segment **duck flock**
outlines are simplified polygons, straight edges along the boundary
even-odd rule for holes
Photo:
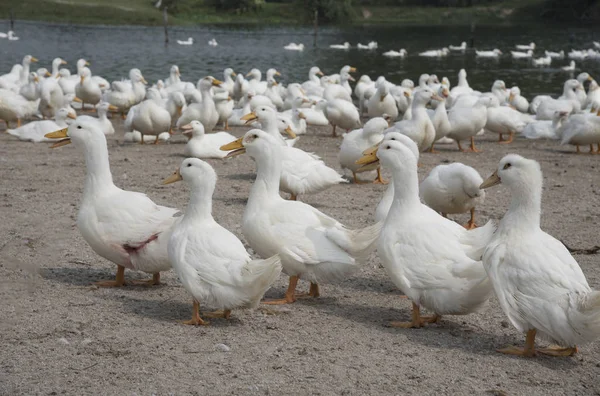
[[[496,134],[500,144],[510,144],[518,134],[530,139],[552,139],[564,145],[589,146],[589,153],[600,153],[600,91],[595,80],[586,72],[565,81],[560,93],[526,99],[517,87],[507,88],[502,80],[493,81],[488,92],[471,89],[464,68],[453,87],[448,78],[423,73],[415,83],[407,78],[397,86],[381,77],[361,76],[352,88],[354,68],[346,65],[336,74],[326,75],[316,66],[309,69],[307,81],[283,85],[277,81],[280,71],[267,69],[265,81],[257,68],[244,75],[227,67],[221,80],[209,75],[194,83],[183,80],[178,66],[172,65],[168,77],[149,87],[140,69],[132,69],[127,79],[111,82],[92,74],[90,63],[80,58],[72,75],[61,58],[53,59],[51,69],[31,69],[38,60],[29,54],[7,74],[0,76],[0,117],[6,124],[8,133],[26,142],[55,142],[52,148],[74,143],[86,156],[87,176],[76,224],[82,236],[98,255],[117,264],[116,279],[94,283],[102,288],[126,286],[125,269],[139,270],[153,275],[145,284],[160,284],[160,272],[173,268],[193,301],[192,318],[186,324],[207,325],[206,318],[229,318],[232,310],[296,302],[298,280],[310,281],[308,297],[319,298],[321,285],[349,278],[376,250],[390,279],[412,302],[411,321],[391,323],[396,328],[418,328],[441,320],[443,315],[464,315],[478,312],[494,294],[513,326],[526,335],[525,346],[500,349],[502,353],[533,357],[537,352],[555,356],[572,356],[579,345],[591,342],[600,335],[600,292],[591,289],[580,267],[562,243],[540,229],[542,171],[538,162],[515,154],[505,156],[485,181],[475,169],[460,163],[437,166],[419,183],[417,171],[420,155],[436,155],[435,146],[453,144],[466,155],[476,152],[478,135]],[[122,190],[114,184],[110,169],[106,136],[116,132],[111,118],[124,118],[124,141],[159,144],[180,131],[189,138],[184,150],[186,158],[164,184],[183,181],[190,185],[190,200],[183,217],[177,209],[157,205],[145,194]],[[258,258],[252,258],[240,240],[212,218],[212,197],[219,172],[203,159],[216,158],[233,161],[246,153],[256,162],[257,172],[241,221],[243,237]],[[342,182],[388,184],[381,174],[382,166],[393,174],[371,225],[354,230],[298,199],[304,194],[316,194]],[[298,148],[300,135],[325,131],[307,126],[329,127],[333,138],[342,130],[338,162],[353,177],[345,178],[317,156]],[[485,200],[485,190],[502,182],[511,192],[511,205],[502,220],[477,227],[474,209]],[[262,300],[265,293],[283,271],[289,278],[289,286],[282,299]],[[464,227],[447,218],[447,214],[470,213],[471,219]],[[214,132],[218,125],[226,130],[231,126],[251,127],[239,138],[225,131]],[[552,345],[536,349],[536,335]],[[432,316],[421,315],[421,307],[433,312]],[[200,305],[217,311],[200,313]]]

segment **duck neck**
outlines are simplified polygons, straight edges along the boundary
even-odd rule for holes
[[[263,120],[259,120],[260,123],[264,131],[268,133],[272,136],[276,138],[282,145],[286,144],[285,141],[281,135],[277,126],[277,121],[275,117],[271,117]]]
[[[275,146],[270,149],[269,155],[261,155],[255,159],[257,170],[257,177],[251,189],[246,210],[249,211],[260,210],[264,201],[275,199],[281,199],[279,194],[280,180],[282,168],[281,150]]]
[[[413,101],[412,106],[412,118],[426,117],[428,118],[427,112],[426,111],[425,104],[419,101]]]
[[[101,121],[106,121],[108,120],[107,115],[107,110],[105,109],[98,109],[97,114],[98,112],[98,119]]]
[[[393,189],[393,199],[387,219],[393,223],[406,216],[412,214],[417,213],[420,205],[418,177],[416,169],[403,169],[401,170],[395,170],[392,175],[393,185],[402,187]]]
[[[86,179],[84,189],[84,196],[94,196],[102,193],[114,186],[112,175],[110,170],[109,157],[105,138],[97,142],[91,142],[85,145],[85,155],[87,171]]]
[[[214,190],[214,185],[208,188],[204,185],[195,185],[191,185],[190,199],[189,204],[185,212],[184,221],[195,221],[211,219],[212,221],[212,197]]]
[[[523,183],[515,190],[519,193],[513,193],[509,208],[505,216],[501,222],[509,225],[509,229],[520,227],[521,229],[526,228],[540,228],[541,203],[542,185],[541,180],[535,182]]]

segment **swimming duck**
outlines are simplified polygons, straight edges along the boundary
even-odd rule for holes
[[[46,135],[49,139],[62,139],[52,147],[60,147],[72,142],[85,154],[87,171],[83,197],[77,218],[77,226],[84,239],[98,255],[118,265],[116,280],[96,282],[95,285],[102,287],[117,287],[125,285],[124,268],[138,270],[153,274],[152,280],[140,282],[151,285],[160,284],[160,271],[165,271],[171,268],[167,253],[167,246],[173,224],[179,220],[175,215],[178,210],[158,205],[144,194],[123,190],[114,185],[110,169],[106,137],[98,127],[96,122],[75,120],[69,127]]]
[[[313,207],[302,202],[283,200],[279,194],[285,147],[268,133],[255,129],[246,133],[243,138],[221,148],[227,150],[246,150],[257,164],[257,177],[251,189],[242,222],[242,232],[249,245],[260,257],[270,257],[279,253],[284,272],[290,276],[288,289],[284,299],[268,302],[274,304],[292,303],[296,300],[295,291],[298,280],[303,279],[311,282],[309,296],[319,297],[319,283],[343,280],[356,270],[372,249],[379,233],[380,223],[360,230],[350,230],[336,220],[324,214]]]
[[[199,308],[200,301],[208,306],[222,311],[202,315],[206,317],[222,317],[228,319],[232,309],[247,308],[257,308],[264,294],[277,279],[281,272],[281,261],[278,255],[262,260],[252,260],[242,243],[235,235],[216,222],[212,215],[212,199],[217,179],[215,171],[208,163],[196,158],[186,158],[172,176],[164,180],[163,185],[182,180],[190,185],[191,191],[189,203],[183,219],[174,226],[168,244],[168,255],[175,271],[184,287],[193,297],[192,319],[182,323],[190,325],[209,325],[200,315]],[[202,124],[196,121],[198,127],[203,128]]]
[[[577,352],[577,345],[594,341],[600,334],[600,292],[591,289],[579,265],[561,242],[540,229],[540,219],[543,177],[539,163],[510,153],[501,160],[496,171],[480,186],[483,190],[501,183],[507,186],[511,193],[510,207],[500,222],[497,232],[493,235],[483,254],[483,264],[491,282],[500,305],[510,321],[517,330],[526,334],[526,343],[524,348],[511,346],[497,350],[502,353],[530,357],[537,352],[553,356],[571,356]],[[559,345],[535,349],[535,336]]]

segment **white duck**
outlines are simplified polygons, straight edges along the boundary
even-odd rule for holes
[[[398,51],[394,50],[390,50],[383,53],[382,55],[388,57],[393,58],[397,57],[404,58],[407,54],[407,50],[403,48]]]
[[[102,93],[100,88],[98,84],[91,79],[92,75],[90,69],[86,67],[84,67],[80,74],[80,82],[75,86],[75,90],[76,96],[82,100],[82,109],[84,109],[86,103],[94,106],[99,103],[102,98]]]
[[[389,130],[397,131],[411,138],[417,145],[421,151],[429,149],[434,141],[436,133],[425,107],[432,100],[442,100],[438,95],[429,89],[425,89],[415,93],[411,108],[411,112],[412,116],[410,120],[403,120],[393,125]]]
[[[294,302],[296,285],[300,278],[311,282],[310,294],[313,298],[320,296],[318,284],[322,283],[342,280],[359,268],[360,263],[366,259],[378,237],[380,224],[357,230],[350,230],[334,219],[304,203],[282,199],[279,193],[285,146],[281,146],[272,136],[265,132],[255,129],[246,133],[244,137],[224,148],[229,150],[239,148],[247,151],[257,164],[257,177],[250,192],[242,223],[242,233],[250,246],[260,257],[270,257],[276,254],[280,256],[284,272],[290,276],[289,286],[284,299],[269,302],[282,304]]]
[[[543,57],[532,59],[532,62],[534,66],[547,66],[551,65],[552,59],[550,56],[546,56],[544,57]]]
[[[528,52],[512,51],[511,52],[512,58],[515,59],[528,59],[532,58],[533,54],[533,51],[531,50],[526,51]]]
[[[490,51],[475,51],[476,53],[476,57],[483,58],[497,58],[501,56],[503,52],[498,49],[494,49]]]
[[[553,120],[537,120],[530,123],[526,126],[522,132],[523,136],[529,139],[538,139],[542,138],[555,140],[560,139],[559,129],[570,113],[566,112],[556,111]]]
[[[463,41],[459,46],[449,45],[449,50],[456,51],[465,51],[467,47],[467,43]]]
[[[56,113],[54,121],[50,120],[33,121],[22,126],[16,129],[8,129],[7,131],[10,135],[14,136],[23,141],[30,141],[35,143],[44,142],[50,142],[54,140],[45,138],[45,134],[67,127],[67,118],[75,119],[76,115],[67,108],[61,108]]]
[[[146,92],[145,86],[147,83],[139,69],[135,68],[130,70],[129,74],[130,80],[118,81],[113,81],[111,85],[111,90],[107,92],[104,100],[117,107],[123,116],[128,111],[130,107],[140,102],[144,99]]]
[[[361,158],[365,150],[380,142],[383,138],[383,131],[388,128],[388,123],[386,119],[379,117],[375,117],[366,122],[363,128],[354,130],[343,135],[343,139],[340,147],[340,151],[338,155],[338,159],[342,168],[350,170],[353,175],[353,181],[357,184],[361,183],[357,176],[357,172],[361,172],[361,166],[355,162]],[[380,184],[387,184],[382,178],[380,167],[377,167],[377,176],[373,183]]]
[[[554,59],[563,59],[565,55],[563,50],[559,51],[561,52],[545,51],[545,56]]]
[[[515,48],[521,51],[526,51],[531,50],[531,51],[535,50],[536,46],[534,42],[532,42],[528,44],[519,44],[515,45]]]
[[[247,72],[246,78],[248,78],[249,89],[260,95],[264,94],[267,88],[267,81],[261,81],[262,77],[262,74],[260,70],[254,67],[248,74]]]
[[[377,117],[381,117],[385,114],[392,120],[396,120],[399,113],[396,101],[390,93],[389,85],[385,79],[380,80],[378,79],[375,85],[376,87],[376,93],[367,101],[367,113],[370,118]]]
[[[232,309],[245,308],[257,308],[264,294],[277,279],[281,272],[281,259],[276,255],[264,260],[252,260],[242,243],[234,234],[217,223],[212,216],[212,199],[217,179],[215,171],[207,162],[194,158],[186,158],[172,176],[164,180],[163,185],[183,180],[189,184],[191,190],[189,203],[183,219],[174,226],[168,244],[168,255],[175,271],[184,287],[193,297],[192,319],[182,323],[190,325],[209,325],[200,315],[199,302],[223,311],[202,315],[206,317],[223,317],[228,319]]]
[[[202,96],[202,102],[188,105],[177,122],[177,127],[189,124],[191,121],[196,120],[202,122],[206,131],[211,132],[219,121],[219,114],[216,109],[215,103],[211,93],[211,88],[214,86],[220,86],[221,82],[213,77],[209,76],[199,80],[198,84],[198,88]]]
[[[508,104],[514,107],[518,111],[524,113],[528,111],[529,107],[529,103],[527,99],[521,95],[521,89],[517,86],[513,86],[509,92],[510,92],[508,100]]]
[[[421,199],[427,206],[440,213],[445,217],[449,214],[455,214],[464,213],[470,211],[470,219],[465,227],[467,229],[472,229],[477,227],[475,223],[475,206],[483,204],[485,196],[485,192],[479,188],[483,180],[477,171],[469,166],[457,162],[449,164],[436,166],[420,184],[419,190]]]
[[[234,95],[234,87],[235,81],[232,79],[237,76],[233,69],[231,68],[226,68],[223,73],[224,77],[224,79],[221,84],[221,87],[227,90],[230,96],[233,97]]]
[[[325,115],[332,126],[332,137],[337,137],[336,130],[338,126],[348,131],[361,126],[360,116],[358,111],[354,104],[343,99],[328,100],[325,110]]]
[[[326,126],[330,124],[327,118],[324,113],[326,109],[327,105],[327,101],[321,99],[316,102],[312,108],[302,109],[302,113],[305,117],[305,120],[308,125],[321,126]]]
[[[188,141],[184,150],[184,156],[194,157],[202,159],[217,158],[222,158],[226,157],[228,153],[220,149],[220,147],[231,142],[236,139],[236,137],[226,132],[218,132],[209,134],[205,134],[204,127],[201,122],[194,120],[190,124],[182,126],[181,128],[186,135],[191,134],[191,137]]]
[[[487,122],[488,110],[494,99],[490,96],[482,96],[477,101],[474,106],[470,107],[454,106],[447,116],[450,124],[450,131],[446,136],[456,141],[460,151],[465,151],[460,144],[461,140],[470,139],[471,144],[468,151],[474,152],[478,152],[475,146],[474,136],[478,134],[485,126]]]
[[[550,97],[543,97],[537,106],[536,111],[536,118],[539,120],[550,120],[553,118],[555,111],[564,111],[570,113],[577,113],[581,111],[581,104],[577,97],[576,90],[583,90],[583,86],[575,79],[569,79],[564,83],[563,90],[563,95],[558,99],[554,99]],[[532,107],[534,107],[532,101]]]
[[[154,100],[148,99],[134,106],[130,109],[124,124],[125,124],[125,131],[139,131],[142,135],[141,144],[144,144],[144,136],[148,135],[157,136],[164,132],[169,132],[171,129],[171,117],[168,111],[161,104]],[[158,138],[153,143],[158,144],[159,140]]]
[[[553,356],[571,356],[577,352],[576,345],[591,342],[600,336],[600,292],[591,289],[579,265],[560,241],[540,229],[540,221],[543,178],[539,163],[510,153],[500,161],[497,171],[482,184],[480,188],[488,188],[500,183],[505,184],[512,194],[510,207],[500,222],[498,229],[487,246],[483,255],[483,263],[502,309],[515,328],[526,335],[525,348],[510,346],[497,351],[501,353],[531,357],[538,352]],[[535,350],[535,336],[559,345]]]
[[[10,90],[4,89],[0,89],[0,120],[5,120],[8,129],[8,123],[12,121],[17,121],[17,127],[21,127],[21,121],[30,117],[37,112],[37,109],[39,100],[30,101],[21,95]]]
[[[341,44],[333,44],[329,46],[329,48],[334,49],[338,49],[347,50],[351,48],[351,47],[350,43],[346,42],[344,42],[344,43],[340,45]]]
[[[109,111],[118,111],[118,108],[112,105],[107,102],[101,102],[96,106],[98,118],[93,117],[88,115],[82,115],[77,117],[77,120],[87,122],[95,122],[98,124],[96,126],[106,135],[111,135],[115,133],[114,127],[110,119],[108,119],[107,115]]]
[[[75,120],[69,127],[46,135],[49,139],[64,138],[52,147],[64,146],[72,141],[83,151],[86,161],[87,172],[82,201],[77,218],[77,226],[84,239],[98,255],[117,264],[118,269],[115,281],[95,282],[96,286],[116,287],[125,285],[124,272],[125,268],[138,270],[153,274],[153,280],[141,282],[152,285],[159,284],[161,271],[165,271],[171,268],[167,253],[167,246],[173,224],[177,222],[176,209],[157,205],[143,193],[122,190],[114,185],[110,169],[106,138],[95,122]]]
[[[507,106],[500,106],[497,99],[493,96],[491,104],[487,109],[487,121],[485,125],[485,130],[499,134],[499,143],[503,144],[507,144],[513,141],[515,133],[521,133],[525,127],[530,121],[525,119],[521,113]],[[503,137],[504,134],[509,134],[509,139],[505,140]]]
[[[565,71],[571,72],[576,70],[576,62],[572,60],[571,60],[569,64],[569,65],[561,67],[562,70]]]
[[[589,145],[590,149],[590,153],[597,153],[593,146],[595,144],[600,145],[600,115],[600,110],[598,114],[594,113],[587,113],[571,115],[561,126],[557,133],[561,135],[561,145],[569,144],[576,146],[577,152],[579,155],[581,145]]]
[[[304,49],[304,44],[300,43],[301,44],[291,43],[287,44],[289,45],[284,46],[285,51],[286,50],[295,51],[303,51]]]
[[[234,102],[229,95],[228,91],[222,87],[214,87],[213,100],[215,104],[215,108],[217,112],[219,117],[217,123],[222,125],[225,130],[229,129],[228,123],[228,119],[232,116],[233,112]]]
[[[25,98],[30,101],[34,101],[39,99],[39,91],[38,87],[39,79],[36,72],[31,72],[29,76],[28,83],[21,86],[18,92]]]
[[[194,39],[192,37],[188,37],[187,40],[176,40],[179,45],[184,45],[188,46],[193,44],[194,43]]]
[[[376,154],[382,165],[392,171],[393,184],[403,188],[395,188],[393,202],[385,221],[378,243],[378,253],[387,272],[394,284],[413,301],[412,320],[408,322],[392,322],[392,327],[411,328],[423,327],[425,323],[439,322],[441,315],[463,315],[478,311],[488,300],[493,289],[479,260],[485,246],[492,236],[495,228],[492,222],[481,228],[469,231],[452,221],[448,220],[420,202],[417,168],[417,159],[413,154],[415,148],[408,148],[405,143],[387,140],[381,144]],[[421,317],[420,312],[421,306],[433,311],[434,317]]]
[[[305,194],[312,194],[320,192],[337,184],[347,182],[344,178],[333,169],[327,166],[318,156],[290,146],[282,138],[278,128],[278,121],[273,110],[267,107],[257,109],[256,113],[249,113],[245,119],[251,122],[258,119],[265,133],[269,134],[277,143],[283,147],[282,152],[282,166],[280,183],[279,183],[281,190],[290,194],[290,200],[296,200],[298,195]],[[292,136],[295,136],[288,127],[285,131]]]

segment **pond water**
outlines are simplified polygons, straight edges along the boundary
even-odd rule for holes
[[[27,53],[37,57],[42,65],[49,68],[52,59],[58,55],[66,60],[73,71],[76,59],[83,57],[90,61],[92,71],[111,80],[126,77],[130,68],[139,67],[148,81],[167,78],[170,65],[178,63],[184,80],[192,81],[209,74],[221,78],[223,68],[231,67],[237,72],[246,72],[255,67],[264,71],[273,66],[282,72],[284,83],[306,80],[308,69],[316,64],[327,74],[337,72],[345,63],[357,67],[356,78],[365,73],[373,77],[384,75],[392,82],[398,83],[406,77],[416,81],[421,73],[435,73],[440,77],[447,76],[454,85],[458,71],[466,67],[471,86],[480,90],[489,90],[494,79],[503,79],[508,86],[518,85],[526,96],[544,93],[557,93],[562,91],[562,83],[572,75],[559,69],[569,60],[554,60],[552,66],[541,68],[532,66],[530,62],[512,60],[509,51],[517,43],[537,42],[536,54],[540,57],[545,49],[556,51],[593,47],[592,40],[600,40],[600,31],[592,28],[500,27],[478,26],[475,31],[475,47],[479,49],[500,48],[505,54],[498,60],[478,60],[472,51],[437,59],[419,57],[418,52],[468,41],[471,36],[470,27],[409,27],[371,26],[342,28],[320,27],[317,47],[313,47],[312,27],[207,26],[170,28],[171,44],[164,45],[163,27],[120,26],[79,26],[48,24],[16,21],[15,29],[20,41],[0,40],[0,72],[5,73]],[[376,51],[334,50],[328,48],[330,44],[349,42],[355,47],[357,42],[367,43],[372,40],[379,42],[379,47]],[[600,61],[591,60],[578,63],[576,74],[582,70],[596,76],[600,70]],[[382,52],[406,47],[409,55],[405,59],[383,57]],[[306,47],[304,52],[287,51],[282,48],[290,42],[303,43]],[[191,36],[197,41],[191,46],[177,45],[175,39],[185,39]],[[206,44],[213,36],[219,42],[219,47],[211,47]]]

